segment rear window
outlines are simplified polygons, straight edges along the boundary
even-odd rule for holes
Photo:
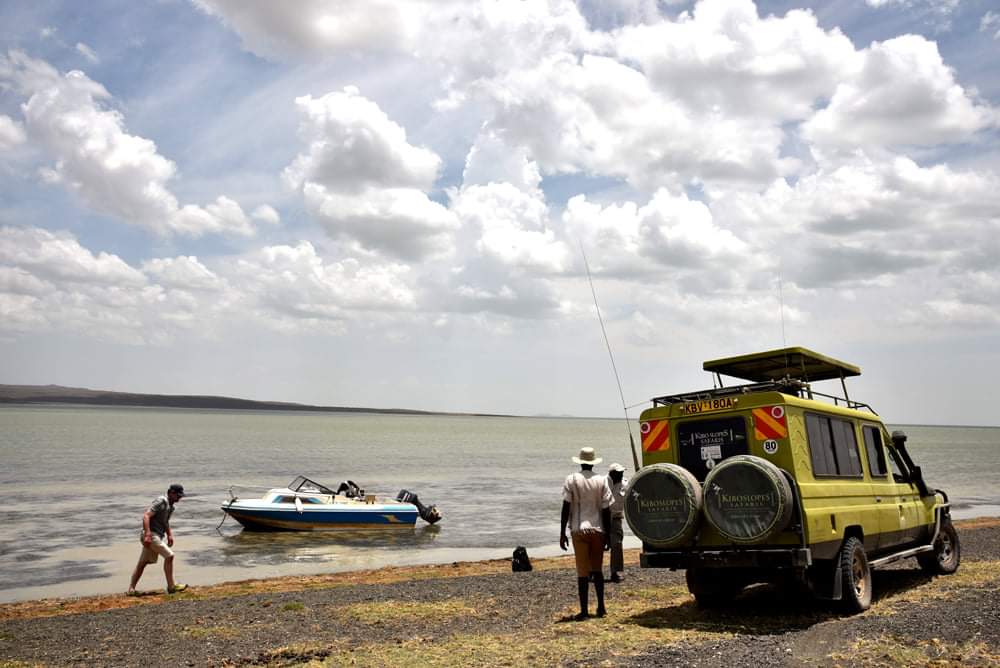
[[[862,466],[853,424],[848,420],[813,414],[806,414],[806,424],[814,475],[819,476],[854,477],[862,477]]]
[[[700,480],[704,479],[710,469],[721,460],[737,454],[744,454],[748,453],[746,422],[742,416],[680,422],[677,428],[677,437],[679,450],[680,464],[686,468]]]

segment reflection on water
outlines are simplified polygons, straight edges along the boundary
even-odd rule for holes
[[[244,567],[260,565],[272,565],[287,562],[322,562],[335,560],[353,552],[364,552],[400,550],[416,550],[431,545],[442,531],[439,525],[418,527],[375,529],[342,529],[327,531],[310,531],[258,532],[242,530],[222,537],[217,548],[194,551],[189,556],[190,560],[204,566],[235,566]]]

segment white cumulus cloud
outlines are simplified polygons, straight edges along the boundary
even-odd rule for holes
[[[375,103],[363,97],[356,88],[348,87],[344,91],[330,93],[318,99],[307,96],[296,100],[302,119],[300,134],[309,146],[285,171],[285,179],[303,194],[307,209],[332,237],[348,239],[364,251],[379,252],[405,260],[413,260],[448,252],[451,247],[451,235],[458,224],[453,214],[440,204],[430,199],[425,191],[434,184],[441,159],[430,150],[410,144],[402,127],[387,117]]]
[[[17,145],[24,143],[26,139],[26,135],[21,125],[13,119],[6,115],[0,114],[0,150],[8,150]]]
[[[956,82],[953,70],[944,63],[935,43],[916,35],[906,35],[876,43],[863,51],[863,65],[851,76],[844,77],[838,84],[828,104],[803,124],[803,136],[809,141],[824,145],[853,147],[857,146],[928,145],[969,140],[976,131],[996,125],[998,116],[994,109],[978,103]]]
[[[145,228],[162,235],[177,233],[196,237],[209,232],[251,236],[255,231],[235,201],[222,197],[205,208],[195,205],[181,206],[166,185],[176,174],[176,164],[159,154],[154,141],[127,133],[121,112],[107,107],[112,98],[103,86],[76,70],[62,74],[45,62],[14,51],[0,57],[0,82],[5,82],[25,98],[22,108],[27,136],[42,146],[56,162],[42,174],[47,181],[61,183],[78,194],[95,210],[111,215],[127,223]]]

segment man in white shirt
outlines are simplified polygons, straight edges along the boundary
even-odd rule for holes
[[[581,466],[581,471],[567,477],[563,487],[563,502],[561,515],[560,548],[566,550],[568,545],[566,530],[569,523],[575,555],[580,606],[580,613],[573,618],[580,621],[589,617],[588,596],[588,581],[593,581],[598,604],[596,612],[598,617],[605,617],[603,565],[603,551],[609,547],[610,528],[611,524],[610,507],[612,498],[606,477],[594,473],[593,466],[601,461],[592,447],[581,448],[579,457],[572,457],[572,461]]]
[[[625,501],[624,493],[628,483],[623,477],[626,468],[618,463],[613,463],[609,466],[608,481],[612,496],[612,502],[610,508],[611,521],[610,530],[610,573],[609,582],[617,583],[622,581],[624,568],[623,563],[623,542],[624,534],[623,525]]]

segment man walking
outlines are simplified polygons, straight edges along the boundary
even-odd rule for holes
[[[608,548],[609,542],[611,492],[605,477],[594,473],[593,466],[601,461],[593,448],[587,447],[581,449],[578,457],[572,457],[572,461],[580,465],[581,470],[567,477],[564,484],[560,534],[560,548],[567,550],[566,528],[569,523],[575,556],[580,612],[573,618],[580,621],[589,617],[588,595],[589,591],[588,581],[593,581],[597,600],[597,617],[605,616],[603,564],[603,551]]]
[[[610,527],[610,573],[609,582],[618,583],[622,581],[624,569],[623,562],[623,541],[624,535],[623,524],[625,500],[624,495],[627,482],[622,478],[626,468],[618,463],[612,463],[609,467],[608,479],[612,497],[610,509],[611,522]]]
[[[172,550],[174,539],[169,523],[175,504],[185,495],[183,485],[171,483],[166,494],[156,498],[145,512],[142,521],[143,527],[141,539],[143,547],[139,560],[132,575],[127,594],[131,596],[138,595],[135,588],[147,564],[156,563],[159,555],[164,557],[164,570],[168,594],[183,591],[188,585],[175,583],[173,573],[174,554]]]

